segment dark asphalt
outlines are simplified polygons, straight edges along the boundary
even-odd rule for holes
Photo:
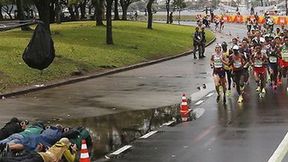
[[[255,85],[252,80],[250,85],[246,87],[245,102],[239,105],[235,96],[230,97],[226,106],[221,103],[217,104],[215,100],[216,94],[208,98],[204,97],[205,102],[198,106],[193,106],[194,109],[199,108],[204,108],[205,112],[201,117],[193,121],[182,123],[173,127],[167,127],[148,139],[134,141],[132,150],[118,159],[110,160],[114,162],[192,162],[265,162],[269,159],[286,134],[288,129],[288,103],[285,88],[281,88],[275,93],[268,88],[268,92],[264,99],[260,99],[256,93],[255,89]],[[287,158],[282,162],[288,162]]]

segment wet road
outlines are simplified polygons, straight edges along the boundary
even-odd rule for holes
[[[137,69],[116,74],[59,87],[28,94],[24,96],[18,96],[14,98],[10,98],[0,101],[0,126],[13,116],[18,116],[26,119],[35,120],[39,119],[43,120],[58,119],[76,119],[88,117],[92,117],[132,110],[149,109],[172,105],[179,102],[179,98],[183,92],[189,94],[197,91],[196,87],[204,83],[208,84],[212,82],[210,78],[211,74],[211,70],[207,62],[208,59],[200,60],[193,60],[191,54],[184,57]],[[231,25],[229,28],[236,36],[244,33],[243,27],[238,25]],[[231,39],[230,37],[224,34],[218,34],[217,36],[218,40]],[[207,49],[207,56],[215,50],[213,45]],[[239,30],[232,31],[232,27]]]
[[[159,132],[153,135],[148,139],[140,139],[133,143],[133,146],[131,151],[118,157],[119,159],[109,160],[115,162],[181,162],[265,162],[269,159],[284,137],[287,132],[288,118],[287,97],[285,88],[280,88],[276,93],[268,88],[268,93],[264,99],[260,99],[255,91],[255,84],[251,83],[246,89],[245,97],[246,101],[242,104],[238,104],[235,96],[230,97],[225,107],[222,103],[216,104],[216,93],[210,97],[204,97],[200,100],[205,101],[201,104],[196,106],[195,102],[191,104],[195,111],[204,112],[199,118],[193,121],[179,124],[173,127],[167,127],[159,129]],[[282,161],[288,162],[288,157]]]
[[[182,93],[193,94],[191,98],[194,103],[213,90],[213,86],[210,69],[207,58],[202,60],[193,60],[191,55],[137,69],[77,83],[6,99],[0,101],[0,126],[13,116],[34,120],[49,120],[71,126],[82,125],[88,127],[94,139],[96,158],[102,156],[136,139],[151,130],[157,129],[162,124],[172,119],[175,111],[181,99]],[[111,161],[180,161],[206,162],[247,161],[257,162],[267,161],[282,139],[287,131],[287,97],[284,90],[279,90],[278,95],[268,94],[264,101],[258,101],[254,91],[255,85],[251,82],[251,93],[247,93],[246,97],[247,101],[241,106],[235,103],[235,97],[230,98],[226,107],[215,103],[215,95],[202,98],[206,102],[192,108],[200,108],[204,114],[198,119],[194,121],[180,124],[174,127],[162,127],[159,132],[148,139],[142,140],[137,140],[133,143],[132,152]],[[226,33],[217,33],[218,42],[231,40],[230,34],[234,36],[243,36],[246,30],[241,25],[226,25]],[[208,57],[214,50],[214,44],[205,50]],[[204,83],[208,86],[205,90],[198,91],[196,87],[200,86]],[[161,110],[153,108],[165,107]]]

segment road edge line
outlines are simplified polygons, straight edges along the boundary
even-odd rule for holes
[[[287,153],[288,151],[288,131],[285,136],[275,151],[268,161],[269,162],[281,162]]]

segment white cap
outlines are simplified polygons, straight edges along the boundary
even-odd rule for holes
[[[238,45],[234,45],[232,49],[235,50],[239,50],[239,46]]]

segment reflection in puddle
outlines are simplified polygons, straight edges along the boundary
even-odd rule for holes
[[[58,121],[56,122],[70,127],[84,126],[89,130],[92,137],[94,145],[93,149],[94,149],[93,159],[101,157],[125,145],[147,133],[152,130],[159,128],[162,124],[167,122],[178,116],[177,106],[171,106],[169,107],[155,109],[143,110],[124,112],[115,114],[96,117],[68,120]]]

